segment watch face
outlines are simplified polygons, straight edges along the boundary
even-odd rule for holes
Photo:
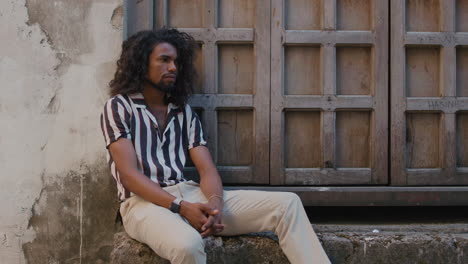
[[[171,211],[175,213],[179,213],[180,209],[180,205],[174,202],[172,202],[170,208]]]

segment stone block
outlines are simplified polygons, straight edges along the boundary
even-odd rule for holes
[[[204,239],[208,259],[208,263],[253,264],[268,264],[272,263],[285,264],[289,263],[279,246],[276,236],[271,233],[256,233],[241,236],[223,237],[209,237]],[[137,264],[169,264],[170,262],[156,255],[148,246],[130,238],[125,232],[115,233],[114,240],[114,248],[110,255],[111,263],[116,264],[126,264],[130,263]]]
[[[314,227],[320,240],[332,263],[362,264],[391,264],[395,263],[404,264],[416,263],[421,264],[463,264],[468,263],[468,224],[449,225],[390,225],[375,226],[357,225],[318,225]],[[277,236],[270,232],[230,237],[213,237],[205,238],[206,250],[208,257],[208,263],[223,264],[233,264],[237,263],[246,264],[284,264],[289,263],[278,244]],[[114,248],[111,254],[111,263],[116,264],[130,263],[135,264],[160,264],[169,262],[159,257],[147,246],[131,239],[125,232],[115,234]]]

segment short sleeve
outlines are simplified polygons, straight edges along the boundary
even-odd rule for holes
[[[192,111],[191,107],[187,107],[188,109],[190,120],[188,137],[189,141],[188,149],[190,149],[199,146],[206,146],[207,144],[206,140],[205,140],[203,131],[200,119],[196,112]]]
[[[117,96],[108,100],[105,105],[102,113],[100,118],[102,131],[106,144],[106,148],[108,148],[110,144],[116,141],[120,138],[124,138],[131,139],[130,125],[131,121],[131,112],[130,107],[125,104],[124,100],[121,96]]]

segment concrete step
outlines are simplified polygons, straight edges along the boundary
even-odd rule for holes
[[[448,264],[468,264],[468,224],[452,224],[420,225],[407,225],[313,225],[332,263],[346,263],[385,264],[389,263]],[[237,263],[247,264],[276,263],[280,264],[289,263],[279,247],[276,236],[270,232],[231,237],[210,237],[205,239],[208,258],[208,263],[224,264]],[[111,254],[111,263],[118,264],[130,263],[137,264],[149,264],[170,263],[155,254],[149,247],[130,238],[125,232],[115,234],[114,241],[114,248]]]

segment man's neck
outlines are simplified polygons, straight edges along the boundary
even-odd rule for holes
[[[159,108],[164,107],[166,106],[165,101],[165,93],[162,91],[156,89],[150,85],[145,83],[144,88],[142,93],[147,104],[152,108]]]

